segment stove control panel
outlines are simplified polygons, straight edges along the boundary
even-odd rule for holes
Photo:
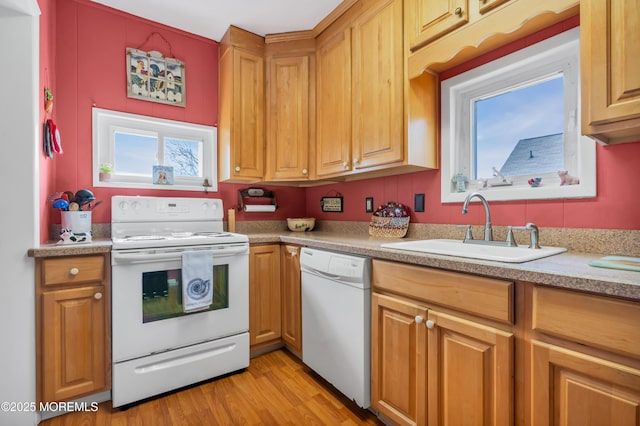
[[[112,222],[124,221],[183,221],[206,220],[222,220],[224,212],[222,200],[218,199],[166,197],[126,196],[113,196],[112,201]]]

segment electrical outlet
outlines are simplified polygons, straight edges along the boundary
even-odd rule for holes
[[[366,212],[370,213],[374,211],[374,198],[372,197],[366,197],[365,202],[365,208]]]
[[[415,194],[414,197],[414,212],[424,212],[425,210],[425,194]]]

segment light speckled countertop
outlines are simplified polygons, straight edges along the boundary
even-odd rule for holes
[[[380,244],[396,241],[404,241],[408,239],[387,239],[333,232],[316,231],[303,233],[281,231],[283,232],[247,233],[251,244],[272,243],[292,243],[311,247],[369,256],[376,258],[499,278],[532,282],[552,286],[626,298],[640,301],[640,272],[635,272],[592,267],[587,264],[592,260],[599,259],[601,255],[583,253],[570,251],[562,254],[518,264],[470,259],[381,248]],[[46,257],[89,254],[109,252],[111,248],[111,239],[96,239],[92,243],[73,245],[45,244],[29,250],[28,255],[32,257]]]
[[[382,248],[379,246],[386,242],[404,241],[408,239],[383,239],[359,235],[351,236],[340,233],[320,232],[313,231],[305,233],[292,232],[272,233],[258,233],[248,234],[251,244],[275,242],[293,243],[312,247],[363,255],[381,259],[409,263],[431,267],[513,280],[526,281],[558,287],[640,300],[640,272],[625,271],[594,267],[587,265],[591,260],[600,259],[601,255],[570,252],[523,263],[508,263],[471,259]]]

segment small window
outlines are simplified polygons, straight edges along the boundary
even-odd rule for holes
[[[462,201],[468,193],[479,190],[490,200],[508,200],[595,197],[595,145],[592,140],[580,135],[579,29],[576,28],[442,82],[442,202]],[[580,180],[579,184],[562,186],[558,171],[565,171]]]
[[[134,188],[157,188],[179,190],[201,190],[206,178],[211,186],[207,189],[217,191],[216,129],[212,127],[94,108],[93,113],[93,178],[94,186],[100,186]],[[162,184],[154,183],[154,166],[172,167],[172,179],[164,180]],[[103,165],[109,165],[111,170],[108,178],[100,174]]]

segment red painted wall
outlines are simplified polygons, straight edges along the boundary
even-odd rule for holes
[[[215,126],[217,116],[218,46],[217,42],[120,12],[86,0],[38,0],[43,12],[41,19],[41,83],[53,86],[55,98],[53,116],[61,130],[64,154],[51,160],[40,158],[41,192],[42,241],[47,240],[50,223],[59,223],[59,214],[45,200],[51,192],[87,188],[93,190],[97,198],[106,202],[94,212],[93,223],[110,223],[110,200],[112,195],[142,195],[222,198],[227,209],[237,204],[237,190],[249,185],[220,184],[218,193],[189,192],[160,190],[129,190],[92,187],[91,164],[91,106]],[[482,223],[482,212],[474,207],[464,219],[460,212],[461,204],[440,204],[440,171],[424,171],[405,175],[308,188],[268,187],[276,192],[280,208],[274,213],[238,213],[237,220],[269,220],[306,216],[327,220],[368,221],[370,214],[365,212],[365,197],[373,195],[375,204],[393,200],[413,205],[413,193],[426,193],[426,212],[413,214],[412,222],[427,223]],[[591,228],[640,229],[639,200],[634,195],[640,176],[640,142],[597,148],[598,194],[596,199],[507,202],[492,202],[492,214],[495,225],[520,224],[532,221],[542,226]],[[187,106],[183,108],[126,98],[125,47],[138,47],[144,50],[157,50],[168,55],[168,45],[159,37],[153,35],[146,44],[141,45],[153,31],[160,33],[170,43],[174,56],[186,62]],[[479,64],[576,25],[574,20],[519,41],[482,58],[443,73],[443,77],[449,77]],[[337,190],[345,197],[343,213],[322,213],[319,204],[321,196],[333,195]]]
[[[56,15],[55,0],[39,0],[39,6],[41,11],[40,20],[40,67],[39,71],[40,85],[40,117],[41,123],[50,118],[56,121],[58,110],[55,106],[57,89],[55,85],[56,81],[55,56],[55,21]],[[39,166],[40,204],[44,207],[47,203],[47,195],[54,192],[55,182],[55,161],[44,155],[44,151],[40,149]],[[49,231],[50,213],[49,209],[42,208],[39,213],[41,226],[40,231],[40,238],[43,242],[48,239]],[[54,94],[54,107],[50,115],[45,113],[44,106],[44,90],[47,86]],[[42,140],[42,125],[39,129],[39,140]]]
[[[592,199],[533,201],[491,202],[492,222],[496,225],[519,225],[534,221],[538,226],[578,228],[621,229],[640,229],[640,201],[637,186],[640,182],[640,142],[605,147],[598,145],[596,150],[597,162],[597,197]],[[371,213],[365,213],[365,197],[374,197],[375,206],[388,201],[402,202],[413,208],[414,193],[425,193],[425,213],[412,213],[411,222],[442,224],[484,224],[484,210],[474,206],[465,217],[461,213],[461,203],[444,204],[440,202],[441,196],[440,180],[442,175],[438,170],[418,172],[404,175],[307,188],[307,216],[325,220],[368,221]],[[441,80],[449,78],[579,25],[579,16],[565,21],[441,73]],[[333,195],[336,191],[344,195],[344,213],[325,213],[321,211],[320,200],[322,196]]]
[[[47,194],[58,191],[88,189],[105,202],[93,212],[93,223],[110,223],[111,197],[115,195],[136,195],[222,198],[226,209],[237,205],[237,190],[249,185],[219,184],[219,191],[205,194],[201,191],[138,190],[92,187],[92,135],[91,130],[92,106],[107,109],[213,126],[217,124],[218,46],[217,42],[143,19],[85,0],[38,0],[44,8],[43,19],[55,30],[43,33],[41,52],[51,76],[43,75],[41,80],[53,80],[55,87],[55,101],[54,118],[61,131],[64,154],[40,163],[44,183],[41,190],[43,224],[42,241],[48,240],[48,231],[50,223],[60,223],[60,214],[46,203]],[[125,50],[128,46],[147,51],[156,50],[168,56],[171,49],[173,56],[185,62],[186,92],[186,108],[127,98],[126,93],[126,77]],[[304,188],[266,188],[275,190],[280,208],[274,213],[238,213],[237,220],[269,220],[304,216]],[[148,36],[157,31],[162,37],[156,35]],[[55,61],[49,58],[55,53]]]

